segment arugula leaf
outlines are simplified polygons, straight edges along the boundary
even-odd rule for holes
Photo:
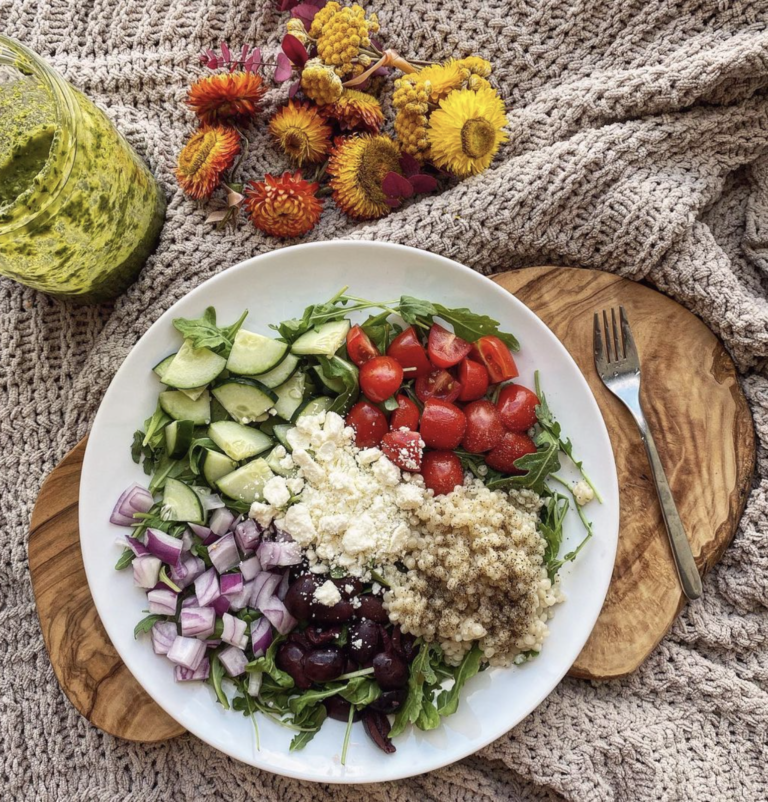
[[[329,410],[343,416],[357,399],[359,392],[358,369],[354,364],[335,355],[329,359],[319,355],[318,360],[325,377],[341,379],[344,385],[344,390],[333,401]]]
[[[560,468],[558,442],[550,440],[549,436],[542,438],[540,434],[536,440],[539,450],[515,460],[514,465],[521,470],[527,471],[524,475],[507,476],[485,482],[490,489],[504,488],[529,488],[541,495],[545,490],[546,478]]]
[[[222,687],[222,681],[225,677],[225,670],[219,658],[218,653],[215,653],[210,660],[210,674],[209,681],[213,687],[219,703],[227,710],[231,707]]]
[[[189,467],[193,474],[198,476],[202,473],[201,464],[205,450],[210,449],[215,451],[219,451],[218,447],[209,437],[199,437],[193,439],[188,450],[188,457]]]
[[[142,446],[150,446],[153,450],[158,448],[163,443],[163,436],[162,431],[167,424],[171,422],[171,417],[164,412],[158,403],[155,411],[151,417],[147,419],[144,423],[145,434],[142,442]]]
[[[410,296],[401,296],[397,309],[399,314],[407,324],[414,326],[420,326],[425,328],[432,324],[432,319],[438,314],[436,306],[430,302],[426,301]]]
[[[166,620],[166,617],[162,615],[150,614],[137,623],[134,629],[134,637],[137,638],[140,633],[148,633],[156,622]]]
[[[286,636],[280,635],[274,639],[263,657],[255,659],[247,664],[246,671],[260,671],[267,675],[280,687],[286,689],[294,688],[294,681],[291,676],[277,667],[275,661],[277,649],[282,642],[286,640]]]
[[[418,654],[411,664],[408,686],[408,695],[405,702],[397,713],[390,734],[390,738],[401,734],[409,723],[415,723],[422,714],[424,703],[425,683],[427,686],[437,683],[437,677],[432,664],[433,660],[437,661],[442,658],[442,650],[434,644],[422,644]]]
[[[135,556],[133,551],[129,548],[125,548],[122,553],[115,566],[115,570],[122,570],[127,567],[131,564]]]
[[[232,701],[232,707],[235,711],[242,712],[244,716],[250,716],[254,730],[257,751],[260,751],[260,737],[257,720],[255,714],[257,709],[256,704],[248,692],[248,679],[244,680],[236,680],[235,685],[242,696],[236,696]]]
[[[461,691],[467,680],[476,675],[479,671],[482,660],[482,653],[478,645],[474,645],[470,651],[465,655],[461,663],[455,671],[454,684],[449,690],[442,690],[437,699],[437,715],[442,716],[452,715],[457,710]]]
[[[308,729],[298,733],[292,740],[289,749],[291,751],[296,751],[301,749],[309,743],[320,729],[327,716],[327,711],[323,705],[319,705],[312,709],[311,716],[302,725]]]
[[[167,478],[191,479],[195,476],[189,470],[188,464],[186,460],[176,460],[172,459],[163,451],[158,461],[148,489],[153,494],[164,487]]]
[[[378,684],[373,680],[367,677],[361,676],[349,680],[345,688],[339,692],[340,696],[352,704],[361,707],[367,706],[377,699],[381,696],[382,691]]]
[[[540,512],[539,531],[544,538],[547,544],[544,556],[544,561],[547,566],[551,580],[556,572],[553,566],[557,558],[563,537],[563,525],[569,506],[569,501],[567,497],[555,492],[550,491]]]
[[[173,320],[173,325],[182,335],[185,339],[189,339],[193,348],[208,348],[224,356],[229,356],[236,333],[240,328],[248,313],[247,309],[236,322],[227,327],[218,327],[216,319],[216,313],[215,308],[208,306],[201,318],[193,319],[178,318]]]
[[[309,690],[301,694],[290,699],[289,704],[289,708],[296,718],[308,707],[313,707],[318,704],[324,699],[337,694],[345,687],[344,683],[326,683],[322,689],[318,690]]]
[[[415,722],[416,727],[424,731],[435,729],[440,723],[440,716],[432,700],[432,691],[430,690],[429,695],[425,694],[419,714]]]
[[[369,337],[378,350],[380,354],[385,354],[392,340],[402,331],[402,327],[388,320],[391,313],[388,309],[376,315],[371,316],[360,326],[368,337]]]

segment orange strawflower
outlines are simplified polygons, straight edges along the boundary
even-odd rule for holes
[[[187,103],[203,123],[236,123],[249,121],[259,110],[261,101],[266,91],[261,76],[250,72],[235,72],[223,74],[218,74],[201,79],[191,86],[188,94]]]
[[[320,108],[320,113],[324,116],[337,120],[342,130],[360,130],[372,133],[378,133],[384,121],[384,116],[379,101],[374,97],[363,92],[352,89],[346,89],[337,101]]]
[[[207,198],[218,186],[223,172],[231,167],[240,151],[240,136],[235,130],[219,125],[213,126],[203,125],[188,141],[180,153],[175,173],[180,186],[187,195],[197,199]]]
[[[259,229],[272,236],[284,238],[297,237],[310,231],[318,222],[322,209],[322,201],[316,197],[318,183],[310,183],[303,179],[300,170],[293,173],[286,171],[278,178],[267,173],[263,182],[250,181],[245,191],[245,204],[254,225]]]
[[[269,125],[270,132],[285,153],[300,167],[304,164],[321,162],[329,150],[331,131],[319,114],[317,108],[306,103],[301,103],[289,100],[288,104],[277,111],[273,116]]]

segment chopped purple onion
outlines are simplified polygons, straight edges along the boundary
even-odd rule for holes
[[[248,519],[237,525],[234,530],[235,536],[242,551],[246,551],[256,547],[260,541],[262,531],[256,522],[252,519]]]
[[[242,589],[238,594],[225,597],[230,601],[230,609],[237,611],[243,609],[249,605],[253,586],[253,582],[245,582]]]
[[[188,526],[192,533],[200,538],[204,542],[211,534],[211,530],[207,527],[202,525],[190,523],[189,522]]]
[[[282,541],[280,542],[262,542],[257,549],[257,555],[259,558],[263,569],[267,569],[278,566],[288,566],[300,563],[302,558],[300,545],[292,541]]]
[[[218,656],[221,663],[230,677],[236,677],[241,675],[245,672],[245,668],[248,662],[244,652],[235,646],[229,646],[228,648],[221,651]]]
[[[123,492],[118,500],[110,517],[110,522],[120,526],[134,526],[139,522],[134,517],[134,513],[148,513],[154,502],[151,493],[145,488],[135,483]]]
[[[181,539],[182,545],[182,555],[186,554],[190,552],[193,545],[193,536],[192,532],[188,529],[186,529],[183,534]]]
[[[250,696],[257,697],[260,691],[262,683],[262,672],[258,671],[249,672],[249,678],[247,691]]]
[[[178,634],[176,624],[168,621],[158,621],[152,626],[151,633],[152,643],[154,652],[159,655],[166,655]]]
[[[280,634],[286,634],[292,630],[298,622],[288,611],[282,601],[281,602],[275,595],[262,607],[260,608],[265,618],[269,620],[270,622]]]
[[[230,573],[228,574],[223,574],[220,578],[220,591],[223,596],[231,596],[236,595],[243,589],[244,581],[242,574],[238,573]]]
[[[198,600],[195,595],[191,595],[183,600],[181,604],[181,608],[194,607],[199,607],[200,605]]]
[[[213,493],[207,488],[199,486],[192,486],[192,489],[196,494],[200,500],[203,507],[206,512],[216,510],[226,506],[218,494]]]
[[[145,545],[139,540],[131,536],[126,536],[124,539],[125,546],[133,552],[135,556],[140,556],[149,553]],[[122,544],[124,541],[118,541]]]
[[[250,602],[250,606],[254,607],[261,610],[262,605],[266,603],[274,594],[281,580],[281,576],[267,572],[262,572],[254,579]]]
[[[215,568],[210,568],[194,580],[195,592],[200,606],[208,606],[220,596],[219,581]]]
[[[174,591],[166,587],[161,589],[150,590],[147,594],[149,612],[153,614],[175,616],[176,612],[178,595]]]
[[[293,537],[287,532],[273,525],[272,529],[273,533],[272,541],[276,542],[293,542]]]
[[[224,613],[222,617],[223,621],[223,629],[221,637],[222,641],[243,650],[247,647],[248,640],[246,633],[247,627],[246,622],[233,616],[228,613]]]
[[[158,557],[164,562],[172,566],[176,564],[180,559],[182,548],[182,541],[160,530],[148,528],[146,532],[147,537],[146,544],[148,551]]]
[[[161,564],[161,559],[148,553],[135,557],[132,563],[135,586],[147,589],[154,588],[158,581]]]
[[[256,658],[263,656],[273,640],[272,628],[268,618],[262,617],[253,622],[251,626],[251,640],[255,659]]]
[[[229,531],[234,531],[239,524],[243,521],[245,517],[244,514],[240,514],[233,520],[229,527]]]
[[[205,565],[202,559],[191,555],[182,558],[179,564],[172,567],[170,575],[173,582],[183,589],[189,585],[199,576],[205,571]]]
[[[282,578],[278,587],[276,593],[277,598],[283,601],[287,594],[289,588],[290,580],[290,569],[286,569],[283,574]]]
[[[228,597],[222,595],[212,602],[210,606],[215,610],[216,614],[220,617],[226,612],[230,609],[230,602]]]
[[[211,515],[209,523],[209,527],[213,533],[219,536],[226,534],[230,526],[235,519],[235,514],[225,508],[216,509]]]
[[[208,554],[213,565],[220,575],[239,564],[240,558],[234,537],[231,533],[226,535],[208,547]]]
[[[177,635],[167,654],[168,659],[174,663],[194,671],[199,667],[205,655],[206,647],[205,643],[201,640]]]
[[[221,643],[221,639],[205,639],[204,642],[207,648],[214,648],[218,647]]]
[[[216,616],[215,610],[210,607],[189,607],[182,608],[180,617],[181,629],[182,635],[188,637],[199,637],[204,639],[213,634],[215,626]]]
[[[193,671],[180,665],[174,666],[174,678],[176,682],[183,682],[197,680],[207,680],[210,673],[210,661],[206,656],[200,663],[197,669]]]
[[[258,573],[262,570],[260,562],[257,556],[253,556],[248,559],[241,562],[240,565],[240,570],[243,577],[247,582],[255,578]]]

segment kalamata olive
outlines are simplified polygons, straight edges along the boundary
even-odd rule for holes
[[[313,682],[326,682],[334,680],[344,672],[345,660],[340,650],[335,647],[324,646],[314,649],[305,656],[303,665],[306,676]]]
[[[336,585],[344,599],[349,599],[360,594],[363,588],[363,583],[359,578],[349,576],[341,578],[333,579],[334,584]]]
[[[313,622],[324,624],[338,624],[346,622],[352,617],[353,611],[352,604],[348,601],[343,599],[332,606],[328,606],[318,603],[314,603],[311,608],[311,618]]]
[[[409,671],[408,666],[404,659],[393,652],[381,652],[375,656],[373,660],[374,676],[377,682],[383,690],[403,688],[407,684],[409,676]]]
[[[404,658],[410,663],[414,659],[418,652],[418,648],[416,645],[416,637],[408,633],[402,633],[399,627],[394,627],[391,638],[392,647],[397,654]]]
[[[386,714],[390,714],[396,712],[404,703],[408,695],[407,689],[398,689],[394,690],[383,691],[381,695],[370,705],[373,709]]]
[[[313,646],[317,646],[330,643],[340,637],[342,630],[342,626],[336,625],[325,629],[318,627],[308,627],[304,632],[307,641]]]
[[[307,638],[305,632],[295,629],[288,636],[288,641],[298,644],[305,652],[312,648],[312,645]]]
[[[304,574],[291,583],[285,596],[284,603],[289,612],[296,618],[301,621],[305,621],[309,619],[313,602],[313,595],[319,583],[316,577],[311,574]]]
[[[359,662],[363,663],[371,660],[378,650],[380,640],[379,633],[379,626],[370,620],[366,619],[352,623],[349,627],[347,649],[349,655]]]
[[[359,619],[364,618],[382,624],[386,624],[389,620],[386,612],[384,609],[381,599],[370,595],[363,595],[359,597],[359,605],[355,610],[355,617]]]
[[[298,643],[286,642],[279,646],[277,652],[276,661],[277,667],[289,674],[293,679],[297,687],[304,690],[311,687],[311,680],[305,675],[304,666],[305,651]]]
[[[349,717],[350,703],[339,695],[335,695],[325,699],[324,703],[329,717],[336,720],[347,722]],[[359,721],[362,717],[362,711],[356,711],[353,716],[353,721]]]
[[[389,721],[384,713],[374,710],[369,707],[364,709],[363,714],[363,721],[364,727],[368,735],[380,749],[389,754],[394,753],[396,750],[389,737],[391,726]]]
[[[348,657],[346,661],[344,673],[352,673],[360,669],[360,665],[354,660]]]

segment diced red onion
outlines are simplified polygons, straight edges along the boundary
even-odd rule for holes
[[[213,565],[219,574],[223,574],[238,564],[240,559],[234,537],[231,533],[226,535],[208,547],[208,554]]]
[[[247,691],[250,696],[257,697],[260,691],[262,683],[262,672],[258,671],[249,672],[249,678]]]
[[[189,522],[188,526],[192,533],[199,537],[204,542],[211,534],[211,530],[207,527],[202,525],[190,523]]]
[[[254,580],[250,600],[250,606],[254,607],[261,610],[261,605],[266,603],[274,594],[281,580],[280,575],[274,574],[267,572],[261,572]]]
[[[221,643],[221,639],[205,639],[204,642],[207,648],[214,648],[218,647]]]
[[[200,606],[199,602],[196,596],[192,595],[184,599],[181,604],[181,608],[196,607]]]
[[[242,574],[238,573],[230,573],[228,574],[223,574],[220,578],[220,591],[223,596],[230,596],[237,595],[243,588],[244,582]]]
[[[200,606],[208,606],[220,596],[219,582],[217,573],[214,568],[210,568],[194,580],[195,592]]]
[[[214,609],[217,615],[221,617],[226,612],[230,609],[230,602],[228,597],[221,595],[216,599],[212,602],[210,606]]]
[[[230,526],[235,519],[236,515],[226,508],[215,509],[210,518],[209,527],[213,533],[219,536],[226,534]]]
[[[218,535],[210,531],[208,535],[203,541],[203,545],[208,546],[214,543],[219,539]]]
[[[193,486],[192,488],[200,500],[206,512],[218,509],[223,508],[225,505],[220,496],[212,492],[207,488],[199,486]]]
[[[234,519],[230,525],[229,531],[234,531],[237,526],[242,522],[245,517],[242,513]]]
[[[276,542],[293,542],[293,537],[287,532],[273,525],[271,530],[274,532],[274,536],[272,539]]]
[[[286,569],[283,574],[281,581],[277,588],[276,595],[282,602],[286,596],[289,588],[290,580],[290,569]]]
[[[199,667],[205,655],[206,647],[205,643],[201,640],[177,635],[167,654],[168,659],[174,663],[194,671]]]
[[[174,679],[178,682],[183,682],[197,680],[204,680],[208,679],[210,672],[210,661],[206,656],[200,663],[197,669],[193,671],[180,665],[174,666]]]
[[[238,594],[225,597],[230,601],[230,609],[237,611],[243,609],[249,605],[253,586],[253,582],[245,582],[242,589]]]
[[[145,545],[139,540],[130,536],[126,536],[123,540],[117,541],[122,545],[123,543],[133,552],[135,556],[139,556],[149,553]]]
[[[152,590],[147,593],[148,605],[149,612],[152,614],[175,616],[176,612],[178,595],[170,588],[166,588]]]
[[[182,608],[180,616],[181,634],[187,637],[199,637],[204,639],[213,634],[216,620],[216,614],[213,608],[209,607],[189,607]]]
[[[229,646],[228,648],[221,651],[218,656],[221,663],[230,677],[236,677],[241,675],[245,672],[245,668],[248,662],[247,658],[242,650],[234,646]]]
[[[178,634],[176,623],[167,621],[157,621],[153,626],[151,630],[151,634],[153,649],[156,654],[162,655],[166,655]]]
[[[273,638],[271,625],[269,621],[265,616],[254,621],[251,626],[251,639],[254,656],[256,658],[263,656],[271,643]]]
[[[253,580],[261,570],[261,565],[258,556],[254,556],[240,563],[240,570],[244,579],[247,581]]]
[[[148,553],[135,557],[132,563],[135,586],[147,589],[154,588],[158,581],[161,564],[161,560],[157,557]]]
[[[182,558],[181,562],[171,569],[171,578],[176,584],[182,588],[186,587],[205,571],[205,565],[202,559],[192,555],[188,555]]]
[[[146,532],[146,544],[148,551],[158,557],[164,562],[174,566],[180,559],[182,548],[182,541],[160,530],[148,528]]]
[[[257,554],[264,570],[278,566],[288,566],[300,563],[302,559],[301,549],[298,543],[291,541],[289,542],[262,542],[257,549]]]
[[[190,552],[193,545],[193,536],[192,532],[188,529],[186,529],[183,534],[181,539],[182,545],[182,554],[186,554]]]
[[[221,640],[240,649],[245,649],[248,643],[248,639],[246,634],[247,624],[246,622],[225,612],[222,617],[223,621],[223,628]]]
[[[146,513],[150,510],[154,503],[152,495],[148,490],[136,482],[123,492],[118,500],[110,517],[110,523],[122,526],[134,526],[139,522],[134,517],[134,513]]]
[[[258,545],[261,535],[261,530],[253,519],[249,519],[237,525],[234,530],[238,545],[244,551],[254,548]]]
[[[274,595],[269,601],[260,608],[263,614],[270,622],[280,634],[286,634],[292,630],[298,622],[288,611],[284,604]]]

